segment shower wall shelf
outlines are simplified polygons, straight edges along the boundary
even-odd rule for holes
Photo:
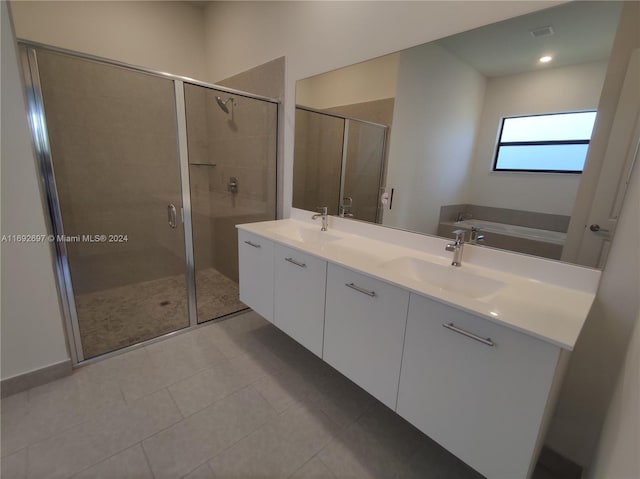
[[[189,165],[194,166],[202,166],[213,167],[217,166],[216,164],[202,163],[189,163]]]

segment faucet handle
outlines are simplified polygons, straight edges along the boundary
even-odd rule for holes
[[[465,238],[466,230],[461,229],[457,229],[452,232],[455,236],[455,240],[460,242],[464,242],[465,240]]]
[[[318,211],[322,213],[323,215],[327,215],[328,211],[328,207],[326,206],[317,206],[316,209],[316,211]]]

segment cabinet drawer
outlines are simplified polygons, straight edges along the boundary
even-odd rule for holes
[[[483,475],[494,478],[523,478],[527,476],[560,352],[559,348],[508,328],[412,293],[409,309],[397,408],[399,414]]]
[[[409,296],[408,292],[389,284],[329,263],[327,277],[327,299],[326,303],[323,359],[389,407],[395,409]]]
[[[274,243],[260,236],[239,229],[238,234],[240,300],[249,306],[255,311],[269,321],[273,322],[274,306]]]
[[[318,258],[295,249],[275,244],[275,308],[274,324],[283,331],[318,356],[322,358],[322,350],[325,304],[325,291],[327,262]]]

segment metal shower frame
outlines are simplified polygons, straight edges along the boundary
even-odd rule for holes
[[[34,143],[43,207],[48,235],[63,235],[64,231],[45,116],[38,64],[37,51],[44,50],[147,74],[173,81],[176,112],[177,142],[182,200],[185,254],[185,271],[187,287],[188,313],[189,324],[184,328],[88,359],[84,357],[71,279],[66,245],[63,241],[51,243],[58,295],[65,325],[66,339],[73,366],[84,365],[156,342],[165,338],[183,333],[202,326],[197,321],[195,286],[195,270],[191,208],[184,85],[190,84],[234,95],[277,104],[276,134],[279,138],[279,125],[283,106],[280,100],[229,88],[185,77],[96,56],[21,39],[17,39],[26,95],[30,129]],[[276,144],[276,159],[278,155],[279,140]]]

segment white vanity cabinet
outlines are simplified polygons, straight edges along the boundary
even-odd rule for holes
[[[322,358],[322,352],[325,305],[325,291],[327,262],[316,257],[296,249],[276,244],[274,260],[275,270],[275,285],[274,324],[280,329],[318,356]]]
[[[409,292],[379,280],[330,263],[328,267],[323,358],[328,363],[389,407],[395,409],[402,354],[407,311],[409,299]]]
[[[240,229],[238,233],[239,265],[239,278],[240,300],[249,306],[255,311],[269,321],[273,323],[274,315],[274,243],[263,237]]]
[[[487,477],[494,479],[509,479],[526,478],[536,451],[536,444],[541,433],[543,421],[561,349],[551,344],[416,294],[411,294],[396,412],[462,460]]]

